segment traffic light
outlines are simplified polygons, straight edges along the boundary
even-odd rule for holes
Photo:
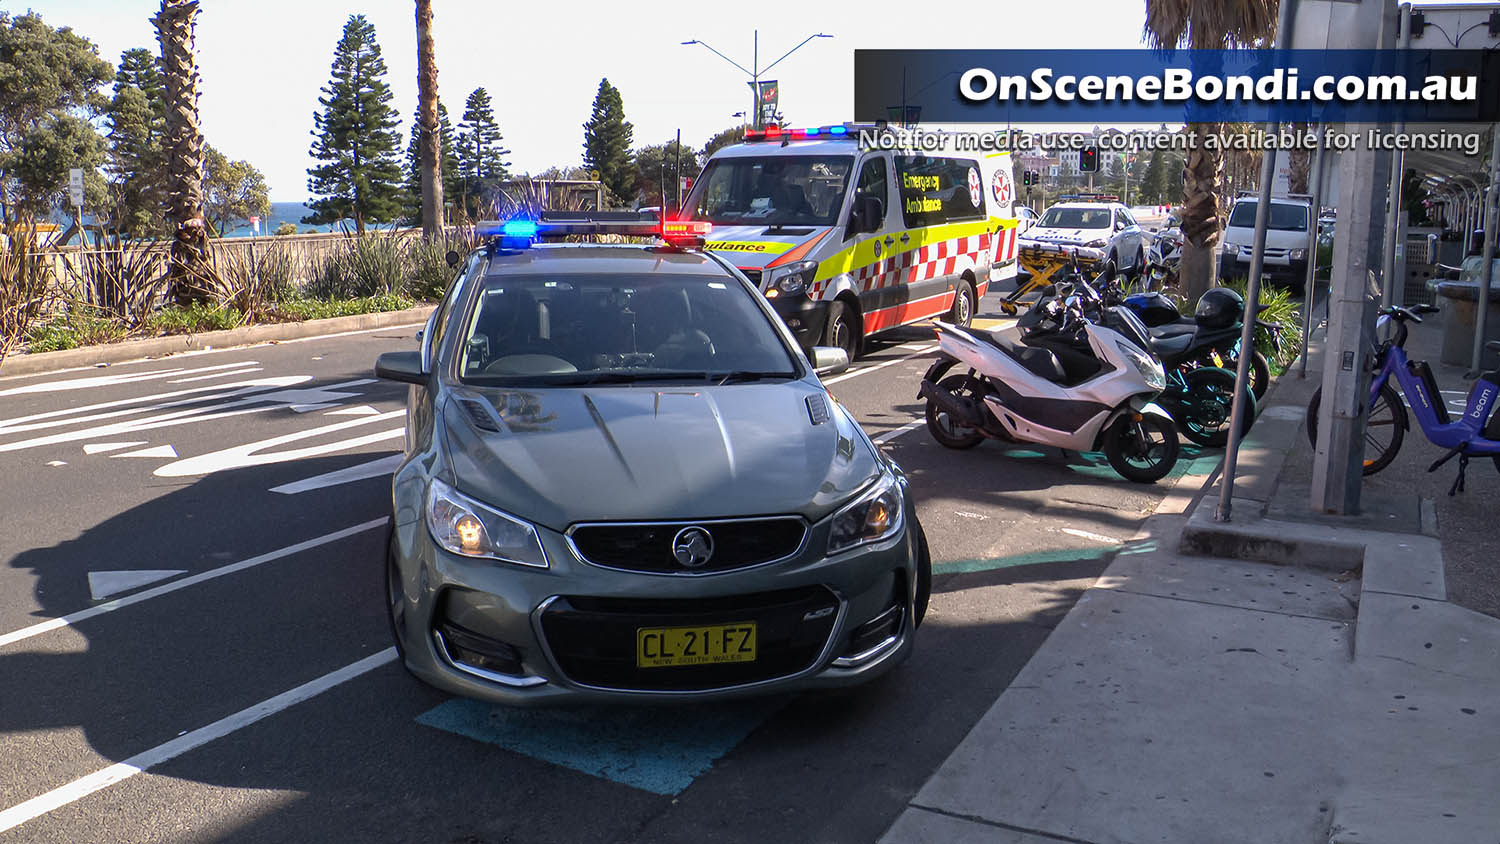
[[[1033,171],[1029,170],[1025,170],[1023,173],[1023,186],[1033,186]]]
[[[1079,164],[1079,171],[1082,173],[1090,173],[1098,171],[1098,152],[1097,147],[1086,147],[1080,151]]]

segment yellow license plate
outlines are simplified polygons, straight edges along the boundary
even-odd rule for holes
[[[637,665],[642,668],[651,667],[689,666],[752,661],[756,660],[757,626],[753,621],[734,624],[690,627],[656,628],[641,628],[637,630]]]

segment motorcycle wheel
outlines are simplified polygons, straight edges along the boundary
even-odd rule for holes
[[[975,447],[986,438],[977,430],[956,424],[930,400],[926,403],[925,414],[926,424],[930,434],[939,444],[951,449],[962,450]],[[955,374],[942,379],[938,384],[939,388],[950,393],[971,398],[977,402],[982,400],[982,393],[978,393],[968,386],[969,377],[965,374]]]
[[[1184,376],[1187,386],[1182,402],[1182,412],[1176,421],[1183,435],[1192,442],[1200,446],[1218,448],[1225,446],[1229,438],[1235,382],[1235,376],[1226,369],[1211,367],[1203,367],[1188,371]],[[1248,433],[1254,421],[1256,405],[1252,391],[1247,396],[1246,411],[1241,426],[1241,437]]]
[[[1138,421],[1133,414],[1120,417],[1106,433],[1103,446],[1106,457],[1114,470],[1129,481],[1140,483],[1154,483],[1167,475],[1175,465],[1180,447],[1177,433],[1171,422],[1154,415],[1142,415]]]
[[[1409,422],[1404,404],[1399,393],[1387,382],[1381,388],[1376,402],[1369,410],[1365,435],[1365,453],[1362,474],[1368,476],[1376,473],[1387,467],[1394,459],[1402,444]],[[1307,409],[1307,429],[1310,442],[1316,449],[1318,417],[1321,400],[1321,387],[1312,396]],[[1388,428],[1390,432],[1388,439],[1380,433]],[[1500,470],[1500,458],[1496,458],[1497,470]]]

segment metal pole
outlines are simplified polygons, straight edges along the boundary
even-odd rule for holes
[[[1325,125],[1319,123],[1317,143],[1312,169],[1312,191],[1311,212],[1313,220],[1310,230],[1308,253],[1308,264],[1304,287],[1304,299],[1302,311],[1303,330],[1299,363],[1299,378],[1306,378],[1308,351],[1312,326],[1312,309],[1316,294],[1316,276],[1318,260],[1318,231],[1317,220],[1320,215],[1323,193],[1324,172],[1326,167],[1325,150],[1327,129]]]
[[[1249,408],[1245,407],[1250,365],[1253,355],[1256,321],[1272,188],[1275,176],[1276,156],[1269,150],[1263,154],[1251,258],[1245,301],[1229,436],[1226,448],[1219,504],[1215,516],[1217,522],[1231,522],[1233,490],[1238,453],[1241,442],[1241,427]],[[1292,11],[1296,0],[1282,0],[1279,10],[1276,43],[1283,50],[1292,45]],[[1273,135],[1279,124],[1273,120],[1265,124],[1266,135]]]
[[[1404,150],[1398,149],[1393,152],[1387,209],[1382,264],[1382,284],[1381,307],[1389,306],[1393,301],[1396,263],[1398,216],[1400,211],[1403,192],[1404,172]],[[1411,39],[1410,24],[1411,7],[1409,2],[1401,5],[1400,27],[1401,37],[1399,46],[1402,50],[1409,48]],[[1405,125],[1403,121],[1393,124],[1393,131],[1398,134],[1404,133]]]
[[[762,127],[762,120],[760,102],[760,93],[758,83],[758,28],[753,33],[752,68],[752,74],[753,106],[755,110],[754,127],[758,129]]]
[[[1496,241],[1495,203],[1497,191],[1500,187],[1500,125],[1496,125],[1491,156],[1489,178],[1490,185],[1484,196],[1484,225],[1483,260],[1477,292],[1475,330],[1469,377],[1477,377],[1481,370],[1485,342],[1490,293],[1493,279],[1493,266]]]
[[[681,192],[682,188],[681,169],[681,156],[680,129],[676,131],[674,172],[675,186],[675,209],[674,214],[680,217],[682,200]]]

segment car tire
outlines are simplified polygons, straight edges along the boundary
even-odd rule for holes
[[[842,301],[833,301],[829,306],[824,336],[824,345],[840,348],[844,349],[851,363],[858,356],[860,346],[859,325],[848,304]]]
[[[925,616],[930,600],[932,581],[932,566],[929,548],[925,533],[918,522],[914,522],[916,531],[917,565],[913,615],[914,629],[920,626]]]
[[[948,316],[951,323],[961,328],[967,328],[971,323],[977,307],[977,291],[968,279],[960,279],[957,284],[953,304]]]
[[[385,584],[386,616],[398,658],[404,666],[406,654],[404,631],[404,608],[405,598],[395,557],[394,517],[389,524],[386,536],[385,573]],[[398,600],[397,590],[402,590]]]

